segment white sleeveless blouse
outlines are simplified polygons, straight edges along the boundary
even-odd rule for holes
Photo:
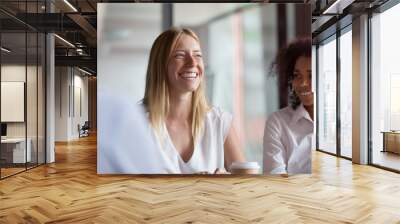
[[[207,114],[205,118],[204,129],[204,133],[197,141],[194,145],[194,150],[190,159],[185,163],[176,149],[169,135],[165,123],[158,142],[161,156],[165,162],[164,166],[167,173],[178,174],[187,174],[203,172],[213,173],[217,168],[224,169],[224,143],[229,131],[232,121],[232,115],[214,106]]]

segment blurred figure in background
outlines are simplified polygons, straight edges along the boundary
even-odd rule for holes
[[[195,33],[188,29],[171,28],[159,35],[153,44],[151,49],[147,71],[145,93],[143,103],[151,126],[154,131],[160,150],[160,155],[168,164],[168,173],[213,173],[217,170],[228,169],[232,162],[243,162],[245,159],[237,138],[235,130],[232,125],[232,116],[218,108],[209,106],[205,96],[204,67],[199,39]]]
[[[97,132],[99,149],[97,156],[97,174],[167,174],[169,169],[165,160],[159,155],[159,151],[145,112],[142,107],[138,105],[129,98],[117,96],[109,91],[103,90],[98,93],[99,101],[99,119],[105,121],[100,124]]]
[[[289,44],[286,48],[280,50],[273,65],[278,75],[283,75],[287,77],[287,81],[289,88],[290,105],[270,115],[266,122],[264,134],[263,148],[264,148],[263,160],[264,174],[288,174],[311,173],[311,155],[313,128],[313,119],[314,95],[312,91],[311,60],[311,39],[299,39]]]

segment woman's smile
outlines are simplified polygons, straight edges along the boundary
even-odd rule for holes
[[[192,71],[183,71],[185,72],[181,72],[177,74],[182,78],[186,80],[194,80],[199,76],[198,72]]]

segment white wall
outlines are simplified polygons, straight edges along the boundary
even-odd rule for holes
[[[74,84],[74,91],[75,89],[73,100],[74,98],[74,103],[75,105],[73,109],[76,113],[72,113],[72,127],[71,134],[74,138],[78,138],[79,136],[78,130],[77,128],[78,124],[83,125],[85,121],[88,121],[88,77],[86,76],[84,77],[80,75],[84,73],[76,73],[77,70],[75,70],[74,81],[73,86]],[[78,90],[80,90],[80,93],[78,93]],[[80,98],[77,97],[80,96]],[[76,106],[79,105],[79,107]]]
[[[78,124],[83,125],[88,119],[88,78],[81,72],[75,68],[67,67],[56,67],[55,88],[55,141],[67,141],[79,138],[78,128]],[[79,109],[79,105],[81,105],[81,113]]]
[[[30,75],[36,75],[36,67],[32,66],[18,65],[2,65],[1,70],[1,81],[8,82],[6,81],[14,82],[12,81],[25,82],[26,84],[26,71],[27,71],[29,83],[31,85],[36,85],[36,81],[32,81]],[[25,137],[25,122],[7,122],[7,137]],[[28,122],[36,121],[36,114],[32,113],[32,111],[36,110],[36,103],[30,106],[27,116]],[[33,102],[34,100],[30,98],[34,97],[36,100],[36,88],[27,88],[27,97],[28,95],[27,103]],[[32,130],[36,130],[36,124],[35,127],[29,122],[28,129],[28,135],[34,131]],[[8,108],[1,108],[1,110],[5,110]]]
[[[25,82],[25,76],[26,72],[25,69],[26,69],[25,65],[2,65],[1,68],[1,81],[18,81]],[[10,137],[25,137],[25,123],[23,122],[9,122],[11,123],[7,123],[7,136]],[[29,71],[33,68],[28,66],[28,74],[30,74],[30,72]],[[6,108],[1,108],[1,110],[6,110]]]
[[[68,79],[69,78],[68,73],[68,67],[56,67],[55,70],[55,141],[67,141],[68,137],[67,138],[68,129],[66,116],[67,117],[69,116],[68,111],[68,102],[69,98],[68,93],[68,84],[70,83]]]

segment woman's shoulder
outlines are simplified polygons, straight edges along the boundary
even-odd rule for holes
[[[213,106],[211,106],[206,116],[206,126],[211,126],[215,128],[218,127],[222,127],[222,129],[226,131],[230,126],[231,123],[233,119],[233,117],[231,113],[226,111],[219,107]]]
[[[208,112],[207,113],[207,117],[210,119],[220,119],[226,117],[230,117],[232,116],[231,113],[228,112],[219,107],[215,106],[211,106]]]
[[[226,111],[219,107],[212,106],[209,110],[207,114],[205,123],[206,129],[208,129],[216,131],[212,133],[222,133],[222,139],[225,139],[228,133],[232,123],[233,118],[232,114]]]
[[[293,110],[290,106],[288,106],[274,112],[269,115],[267,120],[267,124],[273,123],[280,124],[286,123],[290,120],[292,116]]]

